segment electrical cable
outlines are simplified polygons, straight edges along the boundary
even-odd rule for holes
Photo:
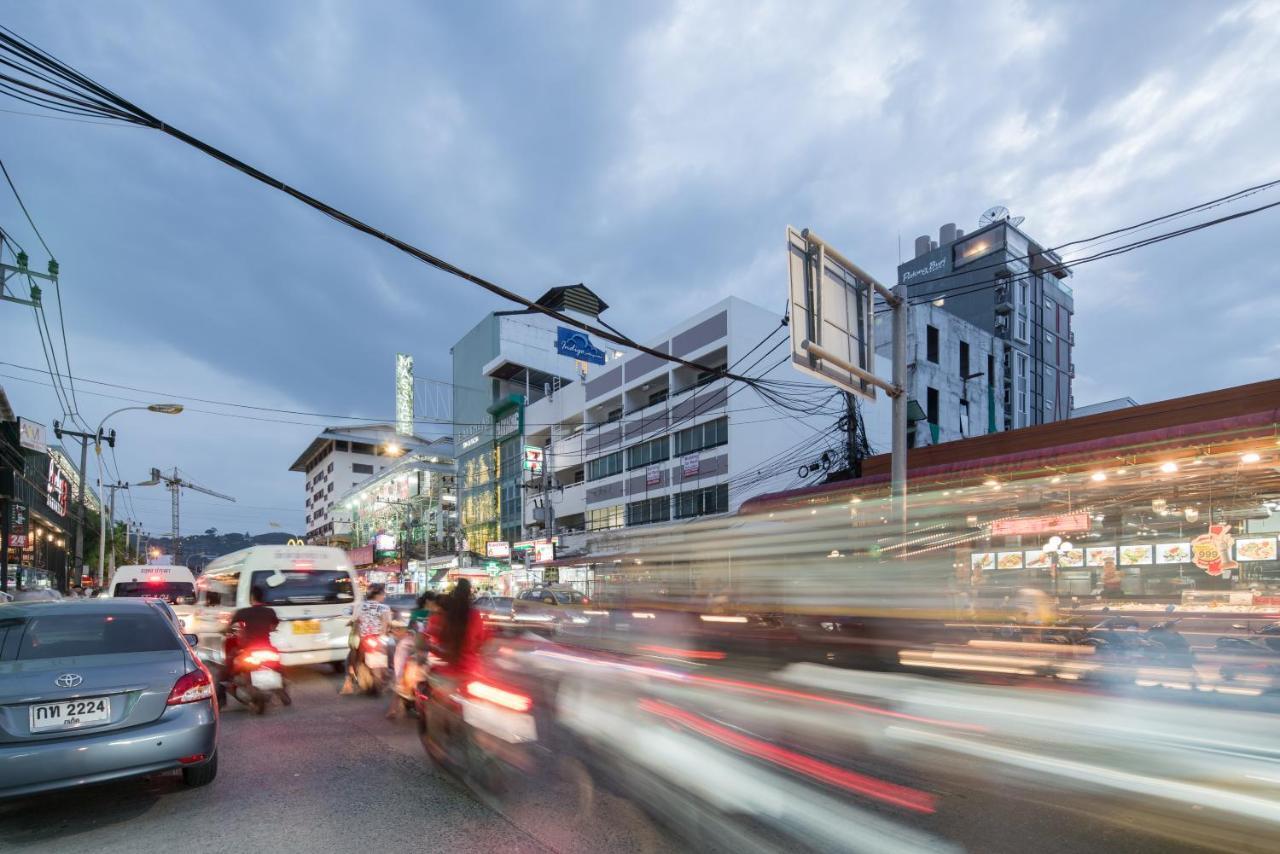
[[[270,187],[284,193],[351,228],[383,242],[428,265],[471,283],[502,298],[618,345],[700,371],[710,371],[714,369],[640,343],[629,336],[580,320],[538,303],[376,228],[165,122],[90,79],[5,27],[0,26],[0,50],[23,61],[23,65],[9,64],[23,73],[40,80],[46,79],[40,71],[29,68],[29,63],[52,74],[60,81],[59,86],[74,96],[65,96],[24,80],[0,74],[0,78],[26,90],[88,112],[116,116],[123,120],[145,125],[160,131]],[[746,378],[725,372],[721,375],[736,381],[749,382]]]

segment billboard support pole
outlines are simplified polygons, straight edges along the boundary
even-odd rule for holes
[[[898,392],[892,396],[892,426],[891,489],[894,514],[900,523],[905,541],[907,522],[906,504],[907,482],[907,422],[908,396],[906,392],[907,341],[908,333],[907,314],[908,308],[906,284],[899,284],[893,290],[893,302],[892,383]]]

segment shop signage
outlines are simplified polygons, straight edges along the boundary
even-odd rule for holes
[[[495,440],[499,440],[508,436],[519,432],[520,428],[520,413],[518,409],[515,409],[495,420],[494,429],[494,434]]]
[[[646,469],[646,486],[657,486],[661,484],[661,467],[656,464],[649,464]]]
[[[1230,572],[1239,566],[1231,557],[1234,538],[1230,534],[1231,525],[1215,524],[1209,526],[1208,532],[1195,537],[1191,542],[1192,562],[1211,576],[1225,575],[1230,578]]]
[[[562,326],[557,328],[556,350],[559,354],[570,357],[582,362],[586,362],[603,366],[606,362],[605,352],[592,344],[588,335],[582,331]]]
[[[544,453],[544,449],[533,446],[524,446],[524,459],[523,466],[525,470],[533,474],[541,474],[543,469]]]
[[[40,453],[47,453],[47,446],[46,429],[44,425],[23,418],[19,418],[19,441],[21,446],[30,450]]]
[[[560,582],[559,573],[559,567],[546,567],[543,572],[543,584],[556,584]]]
[[[534,544],[532,563],[537,564],[549,562],[555,560],[555,544],[548,542],[539,542]]]
[[[26,504],[14,501],[9,504],[9,547],[21,549],[27,547],[28,529],[28,509]]]
[[[529,550],[535,548],[536,545],[549,543],[547,539],[530,539],[532,540],[517,541],[511,547],[513,552]],[[555,536],[550,539],[550,544],[559,545],[559,537]]]
[[[945,260],[939,259],[935,259],[917,269],[905,272],[902,276],[902,283],[906,284],[917,278],[943,272],[947,269]]]
[[[506,559],[510,557],[511,553],[511,548],[508,542],[504,541],[491,541],[486,543],[486,556],[492,558],[499,558]]]
[[[1053,516],[1000,519],[992,522],[991,536],[1005,536],[1059,533],[1089,531],[1091,519],[1087,512]]]
[[[374,550],[372,544],[361,547],[347,550],[347,555],[354,566],[366,566],[374,563]]]
[[[698,452],[681,457],[681,463],[682,477],[687,478],[696,476],[699,473],[700,459]]]
[[[51,456],[49,464],[46,496],[48,507],[60,515],[66,516],[68,510],[71,486],[70,481],[58,465],[55,458]]]

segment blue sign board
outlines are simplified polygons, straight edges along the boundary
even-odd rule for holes
[[[601,365],[605,365],[605,352],[591,344],[588,334],[579,330],[560,326],[557,331],[556,351],[561,354],[582,361]]]

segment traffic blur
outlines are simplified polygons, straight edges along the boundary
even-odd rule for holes
[[[527,721],[487,728],[504,749],[485,754],[509,774],[470,775],[491,794],[517,798],[515,779],[540,785],[546,774],[568,775],[581,791],[618,791],[699,850],[772,851],[1007,850],[1026,844],[1009,827],[1055,827],[1051,848],[1128,847],[1269,851],[1280,836],[1280,744],[1276,683],[1280,670],[1280,566],[1274,561],[1280,493],[1274,446],[1246,458],[1261,465],[1242,473],[1240,451],[1017,476],[986,477],[912,495],[904,525],[888,495],[836,489],[752,508],[740,515],[616,537],[579,618],[536,633],[490,606],[483,683],[465,702],[495,705]]]

